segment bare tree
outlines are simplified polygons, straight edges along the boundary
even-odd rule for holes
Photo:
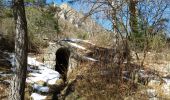
[[[13,78],[12,87],[11,93],[9,97],[10,100],[24,100],[25,81],[26,81],[27,64],[27,48],[28,50],[27,43],[28,38],[27,35],[27,23],[25,14],[24,1],[22,0],[13,0],[13,6],[14,16],[16,28],[15,45],[15,70]]]
[[[149,47],[149,43],[150,36],[155,36],[156,34],[163,33],[160,31],[162,31],[166,28],[165,23],[167,22],[166,18],[162,17],[164,16],[165,9],[167,9],[168,1],[169,0],[70,0],[73,2],[80,2],[78,3],[86,6],[85,12],[89,9],[86,8],[90,8],[87,15],[90,15],[97,16],[98,19],[102,19],[110,21],[112,24],[112,30],[115,35],[116,32],[116,44],[123,42],[123,48],[127,51],[127,55],[126,56],[127,62],[130,62],[130,58],[129,49],[135,51],[136,56],[139,61],[139,58],[137,52],[139,49],[144,51],[143,52],[144,56],[141,62],[140,61],[141,66],[143,65],[146,55],[147,50],[148,52]],[[128,40],[130,40],[130,47]],[[128,41],[123,41],[126,40]]]

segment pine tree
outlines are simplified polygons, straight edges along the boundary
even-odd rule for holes
[[[15,68],[16,68],[14,73],[13,80],[12,84],[11,93],[9,97],[10,100],[24,100],[25,81],[26,81],[27,64],[27,49],[28,51],[27,42],[28,39],[27,34],[27,23],[25,14],[24,1],[22,0],[13,0],[13,5],[14,3],[13,9],[15,22],[16,28],[15,46]]]
[[[130,0],[129,5],[129,9],[130,17],[129,22],[131,30],[132,35],[135,35],[133,36],[138,37],[139,33],[138,24],[138,20],[137,15],[138,17],[137,12],[137,5],[138,1],[136,0]]]

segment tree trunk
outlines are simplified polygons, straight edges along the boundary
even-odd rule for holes
[[[138,24],[137,11],[137,2],[139,1],[135,0],[130,0],[129,4],[129,8],[130,18],[129,22],[131,30],[131,33],[136,36],[136,34],[137,36],[139,32],[138,28]]]
[[[112,28],[114,33],[117,34],[117,30],[116,26],[117,28],[116,15],[116,11],[117,10],[113,9],[112,16],[112,24],[113,24]]]
[[[2,17],[3,13],[2,15],[3,11],[3,3],[4,2],[0,1],[0,31],[2,27],[2,18],[3,16]]]
[[[27,39],[28,41],[27,32],[27,23],[25,14],[24,1],[22,0],[13,0],[13,6],[14,16],[16,28],[15,45],[15,70],[13,78],[13,81],[11,85],[12,85],[11,89],[11,93],[9,97],[10,100],[24,100],[25,81],[26,81],[27,64],[27,53],[28,47]]]

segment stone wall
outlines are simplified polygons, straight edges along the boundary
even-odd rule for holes
[[[49,42],[49,44],[48,48],[44,51],[44,55],[43,60],[44,64],[46,64],[50,69],[54,69],[55,71],[56,59],[56,54],[57,50],[59,50],[61,48],[65,48],[69,50],[70,55],[68,64],[68,68],[67,72],[69,73],[73,71],[73,69],[77,67],[80,60],[81,61],[89,61],[94,62],[98,61],[94,59],[86,56],[88,51],[90,51],[88,47],[94,46],[95,45],[85,40],[77,39],[65,39],[55,42]],[[62,54],[59,58],[60,58],[63,60],[59,60],[62,62],[60,64],[65,63],[62,63],[66,61],[61,61],[64,60],[65,60],[64,55],[66,54],[63,54],[63,58],[62,58]]]
[[[51,69],[55,69],[55,64],[56,66],[55,59],[56,59],[55,56],[56,51],[61,47],[61,46],[54,43],[51,43],[50,41],[48,48],[44,51],[44,55],[43,60],[45,64],[50,65],[48,67]]]
[[[50,42],[48,47],[44,52],[44,56],[43,57],[44,65],[45,63],[48,67],[49,68],[55,70],[56,60],[56,53],[58,49],[65,47],[66,47],[68,46],[63,46],[60,44]],[[72,71],[77,65],[77,60],[72,56],[75,55],[71,52],[69,59],[68,66],[68,73],[72,72]],[[69,46],[68,49],[69,50],[70,50]]]

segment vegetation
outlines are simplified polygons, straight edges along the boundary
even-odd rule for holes
[[[78,29],[70,23],[61,19],[57,19],[55,16],[55,11],[58,10],[52,7],[53,6],[49,6],[44,8],[30,7],[26,7],[26,14],[28,26],[28,48],[29,52],[42,52],[41,49],[47,47],[48,45],[47,41],[43,40],[47,38],[51,41],[61,36],[68,37],[72,37],[85,39],[89,38],[89,37],[87,33],[84,29]],[[2,18],[1,17],[2,22],[1,31],[4,35],[5,40],[3,44],[6,50],[13,51],[14,49],[14,36],[15,31],[14,26],[13,15],[11,9],[7,8],[2,9],[4,10]],[[8,48],[5,47],[10,47]]]
[[[152,73],[163,80],[164,75],[160,71],[156,72],[154,68],[150,67],[150,65],[155,66],[154,63],[158,64],[163,64],[169,62],[169,52],[165,51],[169,49],[169,42],[165,34],[169,34],[168,29],[169,20],[166,14],[166,10],[170,9],[168,1],[164,0],[96,0],[98,1],[90,0],[69,0],[69,4],[74,6],[74,4],[79,5],[76,9],[84,13],[84,17],[78,18],[76,13],[69,10],[65,13],[69,14],[66,19],[62,18],[62,12],[66,11],[53,4],[46,4],[46,0],[25,0],[25,10],[26,18],[24,22],[20,22],[21,25],[26,25],[26,21],[27,19],[27,26],[23,26],[25,37],[28,31],[28,38],[16,38],[23,33],[22,32],[18,33],[16,20],[17,20],[16,14],[18,14],[12,10],[19,11],[15,5],[12,9],[1,0],[0,3],[0,44],[0,51],[4,51],[7,50],[11,52],[20,53],[16,48],[24,41],[26,48],[28,44],[28,51],[20,48],[26,52],[17,58],[25,58],[17,65],[25,65],[23,66],[17,67],[19,71],[22,69],[23,80],[18,81],[20,82],[24,82],[26,73],[26,65],[27,52],[42,54],[44,49],[48,48],[50,42],[56,41],[65,38],[75,38],[92,41],[96,45],[92,45],[89,50],[86,51],[87,55],[99,60],[99,62],[94,62],[94,63],[82,61],[78,62],[78,67],[70,74],[64,89],[61,91],[61,98],[68,99],[102,99],[126,100],[133,99],[149,99],[148,93],[142,93],[149,88],[147,84],[150,79],[142,79],[139,75],[140,71],[147,71],[148,76]],[[105,30],[101,27],[97,27],[98,23],[95,27],[87,28],[91,24],[86,24],[88,19],[94,19],[98,22],[108,22],[112,28],[109,30]],[[110,26],[105,26],[105,23],[102,23],[105,28]],[[79,27],[83,24],[87,26]],[[23,90],[24,86],[19,88]],[[18,77],[21,73],[17,73]],[[23,91],[20,95],[24,95]],[[97,32],[97,30],[104,30],[101,31]],[[73,17],[69,19],[70,16],[74,16]],[[84,7],[86,9],[80,9]],[[92,23],[96,25],[96,22]],[[82,24],[77,26],[76,24]],[[18,29],[22,31],[22,28]]]
[[[29,51],[32,52],[40,52],[40,48],[47,47],[48,43],[42,39],[49,38],[51,40],[57,37],[57,33],[58,35],[59,33],[58,25],[50,12],[47,12],[47,10],[43,11],[40,9],[39,9],[32,7],[27,7],[26,10],[27,19],[28,23],[28,31],[29,41],[28,43],[29,47]],[[14,51],[14,26],[13,15],[11,10],[5,7],[3,15],[1,19],[2,21],[1,31],[4,35],[6,37],[4,37],[6,42],[2,43],[10,48],[6,48],[6,49],[11,50],[13,49]],[[49,34],[46,34],[47,33]]]

